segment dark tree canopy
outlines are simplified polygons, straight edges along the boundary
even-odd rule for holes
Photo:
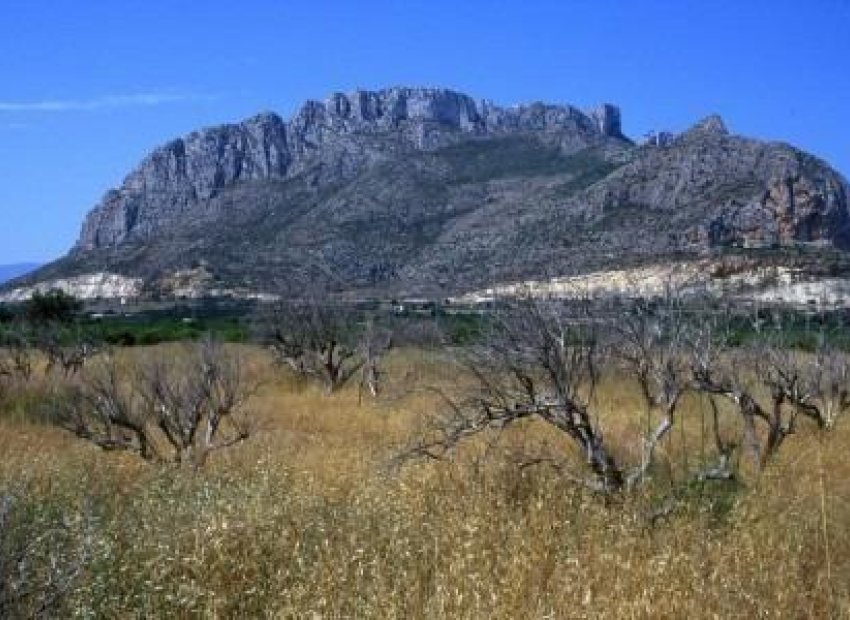
[[[82,302],[73,296],[58,289],[44,293],[36,292],[24,305],[24,315],[29,322],[42,324],[51,322],[68,323],[72,321],[82,308]]]

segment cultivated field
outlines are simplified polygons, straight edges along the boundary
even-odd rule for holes
[[[741,456],[738,481],[683,482],[710,452],[709,409],[703,397],[685,397],[679,423],[657,451],[650,483],[634,493],[606,497],[577,485],[563,468],[582,465],[574,447],[543,421],[523,420],[458,447],[449,460],[397,460],[442,404],[434,386],[450,393],[465,381],[462,371],[441,352],[418,349],[393,350],[387,361],[388,385],[379,399],[363,398],[354,384],[332,395],[273,365],[265,350],[239,346],[252,378],[263,382],[248,404],[255,418],[250,439],[212,455],[204,468],[152,464],[130,453],[108,452],[39,420],[38,405],[46,386],[40,375],[7,397],[0,420],[0,491],[13,499],[0,507],[4,549],[23,553],[31,583],[21,586],[12,614],[38,614],[44,591],[56,591],[51,613],[69,617],[539,618],[724,617],[845,617],[850,611],[850,426],[842,419],[828,434],[803,421],[770,465],[759,472]],[[649,421],[635,383],[610,374],[602,379],[593,399],[606,427],[606,440],[624,460],[640,458],[635,440]],[[178,345],[128,349],[122,355],[181,356]]]

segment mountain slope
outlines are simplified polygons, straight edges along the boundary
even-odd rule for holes
[[[774,251],[769,259],[817,270],[827,256],[843,265],[843,249],[850,245],[847,182],[824,163],[786,144],[762,142],[730,135],[718,117],[710,117],[683,134],[660,144],[634,145],[621,134],[619,109],[607,104],[587,114],[571,106],[533,105],[504,109],[448,90],[400,88],[331,96],[325,103],[309,102],[288,122],[273,114],[194,133],[156,150],[87,216],[79,240],[69,256],[36,272],[30,282],[107,272],[141,279],[146,292],[172,294],[177,291],[250,293],[295,291],[319,283],[356,295],[443,295],[461,293],[490,284],[565,276],[599,270],[719,255]]]

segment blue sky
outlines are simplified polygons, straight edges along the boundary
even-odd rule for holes
[[[199,127],[237,120],[268,108],[289,116],[303,100],[359,87],[374,88],[401,84],[451,87],[504,104],[539,100],[589,106],[605,101],[621,105],[625,132],[636,138],[650,129],[682,130],[708,113],[719,112],[735,133],[790,142],[819,155],[850,176],[850,10],[850,0],[766,1],[538,1],[534,0],[322,1],[70,1],[3,0],[0,10],[0,263],[52,259],[66,252],[76,238],[83,215],[153,147]]]

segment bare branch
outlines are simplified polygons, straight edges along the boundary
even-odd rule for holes
[[[623,473],[604,443],[602,431],[595,425],[590,405],[599,374],[597,357],[600,353],[594,327],[590,322],[567,320],[562,307],[540,301],[527,300],[514,304],[503,306],[494,318],[492,332],[486,343],[471,350],[463,363],[476,382],[475,390],[462,399],[451,398],[440,392],[444,408],[431,437],[420,441],[408,454],[441,459],[461,442],[489,430],[501,430],[520,419],[536,417],[565,433],[581,451],[599,487],[611,492],[620,489],[624,483]]]
[[[79,385],[50,399],[50,412],[57,424],[106,450],[122,450],[134,452],[147,460],[175,461],[201,467],[210,452],[232,446],[248,438],[251,432],[250,416],[245,403],[254,391],[247,381],[238,358],[212,339],[205,339],[200,343],[184,350],[181,355],[164,357],[157,353],[140,362],[126,362],[122,367],[112,353],[103,354],[92,369],[84,375]]]

